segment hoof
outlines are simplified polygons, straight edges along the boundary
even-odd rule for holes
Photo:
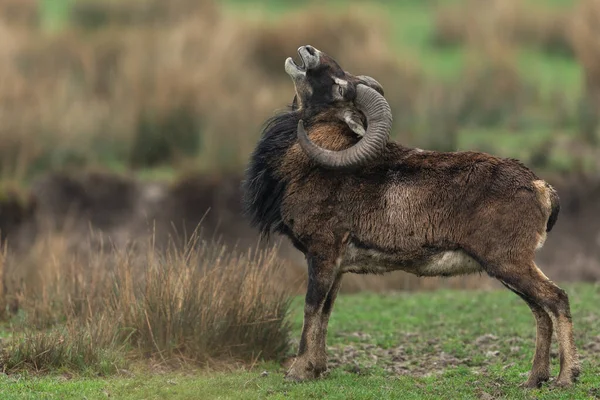
[[[548,382],[550,378],[549,371],[544,373],[538,373],[536,374],[530,373],[528,380],[519,385],[521,388],[528,389],[538,389],[542,387],[543,383]]]
[[[312,373],[308,373],[302,374],[298,373],[295,371],[289,370],[286,374],[284,378],[285,381],[298,383],[308,381],[314,380],[318,378],[317,374]]]
[[[571,379],[557,379],[554,383],[553,387],[554,386],[557,388],[567,388],[573,385],[574,381]]]
[[[325,368],[319,369],[314,367],[314,365],[310,362],[306,363],[301,360],[296,360],[292,365],[285,375],[285,380],[291,382],[301,382],[313,380],[317,379]]]
[[[581,369],[579,365],[577,365],[570,369],[570,373],[560,374],[554,384],[557,388],[564,388],[572,386],[577,380],[581,373]]]
[[[519,386],[524,389],[538,389],[542,387],[543,383],[547,382],[550,378],[536,377],[538,378],[529,379],[526,381],[520,384]]]

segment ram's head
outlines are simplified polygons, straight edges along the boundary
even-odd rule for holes
[[[392,113],[384,95],[382,86],[373,78],[366,76],[355,76],[343,70],[333,58],[311,46],[307,45],[297,49],[302,63],[297,63],[290,57],[285,62],[285,71],[293,80],[295,87],[294,107],[300,112],[301,118],[298,125],[298,137],[300,145],[309,156],[321,166],[336,169],[346,169],[363,165],[379,156],[388,142],[392,124]],[[317,146],[309,138],[304,127],[305,121],[309,125],[324,122],[323,118],[336,118],[346,123],[353,132],[362,137],[353,147],[340,151],[331,151]]]

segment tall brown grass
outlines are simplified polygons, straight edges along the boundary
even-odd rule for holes
[[[589,144],[600,144],[600,121],[599,117],[600,113],[600,44],[598,40],[600,33],[600,3],[593,0],[579,0],[570,22],[570,37],[578,60],[582,67],[584,75],[584,82],[581,115],[581,129],[583,136]]]
[[[488,49],[499,49],[500,54],[520,40],[530,43],[550,42],[559,47],[564,35],[563,14],[537,7],[534,11],[514,0],[485,2],[468,0],[468,8],[446,8],[439,10],[435,35],[440,40],[465,42],[482,60],[492,54],[487,66],[468,71],[453,83],[442,82],[423,73],[423,67],[391,45],[391,23],[385,15],[358,4],[333,12],[312,5],[274,20],[263,18],[253,19],[223,10],[219,3],[210,0],[186,1],[137,0],[125,2],[89,0],[74,2],[69,22],[61,31],[50,34],[36,27],[17,27],[0,18],[0,149],[0,177],[29,178],[49,169],[106,165],[137,169],[156,166],[217,171],[240,172],[258,138],[263,121],[276,110],[283,108],[292,100],[292,85],[282,68],[283,60],[307,42],[333,55],[350,73],[374,75],[383,85],[394,114],[394,138],[410,145],[446,150],[456,149],[456,139],[464,125],[493,126],[506,123],[506,115],[516,110],[523,115],[553,108],[541,101],[505,63]],[[482,87],[498,76],[500,80],[488,95]]]
[[[460,46],[469,53],[478,53],[477,59],[486,61],[492,74],[487,76],[465,71],[465,76],[470,77],[459,90],[467,101],[462,114],[468,114],[480,121],[488,121],[487,126],[494,125],[498,116],[512,115],[510,122],[502,125],[518,129],[526,124],[529,119],[553,128],[578,130],[580,134],[576,142],[596,148],[600,141],[599,125],[600,95],[600,60],[597,41],[599,14],[598,2],[591,0],[579,0],[569,7],[544,6],[538,2],[514,0],[465,0],[455,4],[445,4],[436,8],[432,39],[434,44],[440,46]],[[576,58],[584,73],[583,94],[578,106],[569,105],[573,101],[562,94],[540,96],[540,91],[522,79],[514,61],[509,67],[503,54],[532,49],[543,52]],[[542,168],[548,157],[537,156],[544,153],[549,140],[539,148],[532,151],[531,160],[536,162],[536,167]],[[590,170],[586,167],[580,167],[579,159],[588,157],[573,151],[573,170]],[[491,88],[485,95],[481,92],[480,87]],[[596,156],[592,155],[587,163],[593,164]],[[469,86],[474,89],[468,96]],[[552,114],[542,110],[553,110]],[[459,125],[464,126],[463,120]]]
[[[258,22],[222,12],[217,2],[138,0],[128,3],[87,0],[75,3],[69,27],[52,35],[39,30],[16,30],[0,22],[0,55],[0,99],[3,123],[0,129],[0,153],[4,175],[28,177],[41,170],[69,166],[120,164],[140,168],[164,164],[175,166],[188,165],[216,170],[240,170],[256,141],[262,122],[275,110],[285,107],[292,99],[291,83],[283,70],[283,60],[296,52],[298,45],[310,43],[337,56],[345,65],[358,73],[370,73],[389,86],[405,85],[407,91],[391,91],[390,101],[398,112],[407,112],[416,70],[399,60],[386,43],[386,32],[379,16],[366,15],[353,8],[338,14],[325,14],[312,7],[275,23]]]
[[[568,30],[569,12],[566,10],[547,7],[520,0],[464,0],[457,4],[440,6],[436,9],[434,19],[433,43],[440,46],[453,46],[460,45],[484,47],[491,42],[498,41],[512,44],[529,46],[550,53],[573,55],[573,50],[569,39]]]
[[[3,369],[10,371],[28,367],[41,371],[59,367],[107,372],[114,363],[116,369],[127,360],[149,359],[167,366],[184,364],[203,365],[219,363],[250,363],[258,359],[275,360],[284,356],[288,349],[289,323],[287,317],[289,302],[288,293],[278,282],[281,265],[273,251],[241,252],[195,238],[183,249],[172,247],[164,252],[154,251],[150,242],[142,246],[133,244],[120,248],[90,243],[89,247],[74,249],[61,234],[53,234],[38,242],[36,247],[23,258],[6,256],[2,260],[5,272],[4,303],[17,302],[24,321],[15,325],[11,338],[3,347],[0,360]]]
[[[9,25],[14,28],[34,29],[39,27],[40,21],[39,0],[0,0],[0,21]]]
[[[175,25],[188,18],[190,14],[202,14],[205,22],[210,22],[219,16],[217,3],[212,0],[172,0],[168,2],[153,0],[129,0],[125,2],[98,0],[79,0],[71,6],[70,17],[71,23],[76,27],[88,30],[103,29],[109,27],[154,26]]]

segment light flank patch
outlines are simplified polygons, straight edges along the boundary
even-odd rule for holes
[[[456,251],[446,251],[435,256],[425,265],[419,269],[419,274],[425,276],[451,276],[469,274],[483,271],[480,264],[462,250],[458,250]]]
[[[415,263],[403,261],[402,257],[392,254],[382,252],[372,249],[365,249],[359,248],[350,243],[347,247],[346,254],[339,263],[343,272],[380,274],[397,270],[402,270],[420,276],[453,276],[469,274],[481,272],[482,268],[480,264],[462,250],[450,251],[445,251],[431,257],[427,262],[421,263]]]
[[[397,270],[403,269],[403,265],[396,265],[394,262],[394,257],[395,256],[372,249],[365,249],[356,247],[353,243],[349,243],[346,249],[346,253],[342,259],[340,265],[343,272],[349,272],[367,274],[381,274]]]
[[[538,242],[536,246],[536,250],[538,250],[542,248],[545,243],[547,237],[547,233],[545,232],[542,233],[537,235],[538,239]]]

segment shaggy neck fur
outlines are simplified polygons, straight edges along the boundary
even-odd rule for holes
[[[250,159],[243,184],[243,205],[245,213],[250,219],[252,226],[258,228],[262,236],[268,239],[271,233],[285,233],[285,227],[282,222],[281,205],[287,183],[286,178],[277,172],[282,161],[282,157],[297,140],[296,128],[300,117],[299,111],[290,110],[273,117],[266,122],[261,138]]]

